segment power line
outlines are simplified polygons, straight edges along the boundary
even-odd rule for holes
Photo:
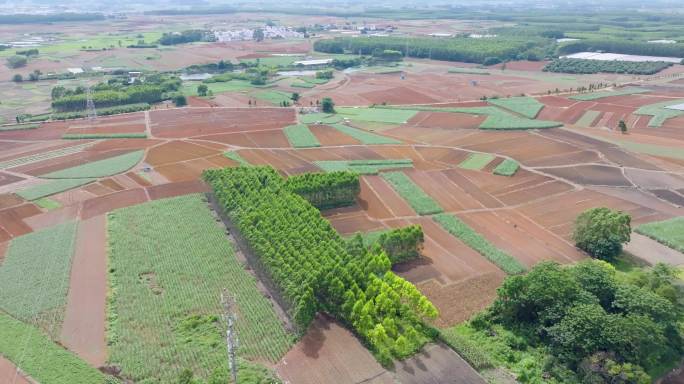
[[[97,119],[97,114],[93,100],[90,86],[88,86],[86,90],[87,104],[86,103],[87,118],[88,120],[93,121]]]

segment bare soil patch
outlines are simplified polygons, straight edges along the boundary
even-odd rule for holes
[[[17,367],[10,361],[1,356],[0,357],[0,382],[7,384],[34,384],[34,382],[29,380],[21,373],[17,372]]]
[[[440,343],[427,345],[418,353],[410,358],[396,363],[393,371],[402,384],[485,384],[486,382],[467,362],[451,349]]]
[[[86,220],[96,216],[101,215],[116,209],[143,203],[149,200],[143,188],[139,188],[137,189],[127,190],[110,194],[105,196],[97,197],[88,200],[83,203],[83,207],[81,213],[81,219]]]
[[[539,168],[545,172],[569,180],[578,184],[587,185],[629,186],[633,186],[623,175],[620,168],[607,166],[593,165],[581,165],[558,168]]]
[[[195,181],[172,183],[148,187],[147,191],[151,200],[174,197],[194,193],[202,193],[209,192],[210,188],[205,183],[200,180],[195,180]]]
[[[24,178],[2,172],[0,172],[0,186],[3,186],[11,184],[19,181],[24,180]]]

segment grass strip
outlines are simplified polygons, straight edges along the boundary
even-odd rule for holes
[[[509,177],[515,175],[519,168],[519,164],[517,161],[510,159],[506,159],[495,167],[492,174],[503,176],[507,176]]]
[[[684,217],[678,217],[668,220],[643,224],[636,227],[634,231],[680,252],[684,252]]]
[[[0,126],[0,132],[7,131],[27,130],[39,128],[40,124],[16,124],[14,125],[6,125]]]
[[[101,139],[122,139],[126,138],[131,139],[143,139],[147,138],[147,133],[102,133],[100,134],[63,134],[61,138],[67,140],[78,140]]]
[[[90,179],[80,178],[78,179],[59,179],[51,180],[46,183],[26,188],[15,193],[25,199],[30,201],[35,200],[76,188],[97,180],[93,178]]]
[[[50,179],[87,179],[110,176],[125,172],[132,168],[142,160],[145,151],[140,150],[105,159],[87,163],[82,165],[61,170],[42,175],[39,177]]]
[[[293,87],[299,88],[303,88],[310,89],[315,87],[315,84],[313,84],[305,82],[294,82],[290,85]]]
[[[428,195],[414,182],[404,173],[400,171],[395,172],[391,172],[383,173],[382,176],[393,188],[398,194],[404,198],[415,211],[420,215],[429,215],[444,212],[440,205]]]
[[[310,114],[304,114],[300,115],[299,120],[301,123],[308,124],[314,124],[318,123],[323,124],[333,124],[341,122],[344,119],[339,115],[334,114],[318,113],[312,113]]]
[[[481,349],[478,343],[460,333],[454,328],[447,328],[439,331],[439,335],[440,339],[455,351],[475,369],[479,371],[486,369],[494,368],[495,364],[486,352]]]
[[[484,69],[472,68],[467,68],[455,67],[450,69],[449,68],[448,73],[457,74],[462,74],[481,75],[490,75],[490,72]]]
[[[399,144],[402,142],[396,139],[383,136],[359,129],[340,124],[329,124],[329,126],[341,132],[358,140],[363,144],[373,145],[390,144]]]
[[[251,164],[246,160],[236,151],[228,151],[223,153],[223,155],[229,159],[237,162],[242,166],[251,166]]]
[[[495,155],[484,153],[471,153],[465,160],[461,162],[458,166],[463,169],[474,170],[480,170],[483,168],[493,160],[495,159]]]
[[[344,160],[316,161],[314,162],[317,166],[326,172],[346,171],[352,171],[361,174],[376,174],[383,170],[401,168],[413,168],[413,161],[410,159],[400,159],[396,160],[386,159],[381,160]]]
[[[77,227],[77,222],[69,222],[17,237],[11,240],[5,259],[0,267],[0,308],[9,314],[23,321],[37,321],[53,331],[58,330],[61,323],[69,285],[69,276],[71,268],[71,259],[74,252]]]
[[[307,125],[303,124],[297,124],[285,127],[283,131],[292,147],[299,148],[303,148],[320,147],[321,145],[317,138],[310,130]]]
[[[493,245],[488,240],[478,233],[456,216],[451,214],[442,214],[433,216],[433,220],[443,227],[448,232],[459,239],[493,263],[508,274],[517,274],[525,272],[526,268],[512,256]]]
[[[585,93],[580,94],[569,97],[571,99],[581,101],[591,101],[613,96],[630,95],[634,94],[647,93],[652,91],[650,89],[640,88],[625,88],[625,89],[613,91],[604,91]]]
[[[90,366],[74,354],[53,342],[44,334],[35,327],[17,320],[0,311],[0,355],[5,357],[38,382],[54,384],[82,384],[105,383],[105,376],[98,370]]]
[[[109,361],[121,367],[124,376],[136,382],[178,383],[178,375],[185,367],[193,370],[197,379],[205,380],[217,370],[227,373],[226,347],[223,337],[226,328],[220,316],[223,312],[220,297],[223,287],[235,298],[235,309],[238,314],[236,326],[241,345],[238,351],[240,358],[275,363],[289,350],[295,338],[285,330],[270,301],[259,290],[256,279],[237,258],[233,248],[200,193],[155,201],[114,211],[108,215],[108,232],[111,293],[108,308]],[[242,360],[239,372],[244,381],[250,375],[258,383],[272,382],[265,379],[257,380],[256,375],[264,375],[263,369]]]
[[[600,114],[601,112],[598,111],[588,110],[582,116],[575,124],[576,125],[586,127],[591,127],[592,124]]]

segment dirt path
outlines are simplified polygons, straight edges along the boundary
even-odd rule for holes
[[[76,247],[71,274],[71,280],[61,337],[62,343],[94,367],[100,367],[105,363],[106,357],[105,324],[105,312],[107,289],[106,228],[106,218],[103,214],[83,221],[79,225]]]
[[[33,380],[28,380],[21,372],[17,373],[17,369],[15,365],[10,361],[1,356],[0,357],[0,383],[5,384],[34,384]]]

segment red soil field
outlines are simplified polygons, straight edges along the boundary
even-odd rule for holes
[[[25,223],[31,227],[33,231],[36,231],[69,221],[73,221],[78,219],[81,207],[78,203],[77,205],[66,206],[60,209],[50,211],[24,219]]]
[[[95,151],[104,151],[117,149],[122,150],[126,149],[127,150],[145,149],[162,143],[163,141],[159,140],[147,139],[108,139],[99,141],[89,149]]]
[[[96,121],[80,120],[65,122],[68,128],[66,131],[67,134],[98,134],[121,133],[138,133],[145,132],[146,127],[145,122],[145,112],[137,112],[124,115],[98,117]]]
[[[130,150],[116,150],[103,152],[99,151],[89,150],[53,159],[46,160],[25,165],[18,167],[12,168],[11,171],[30,175],[37,176],[92,162],[109,158],[131,152]]]
[[[576,183],[584,185],[628,186],[633,185],[624,177],[620,168],[594,165],[581,165],[579,166],[557,168],[539,168],[547,173],[558,176]]]
[[[80,222],[72,265],[70,283],[66,307],[60,340],[68,348],[94,367],[103,366],[106,360],[106,338],[105,333],[107,285],[106,223],[106,216],[101,215]]]
[[[7,384],[34,384],[34,382],[29,380],[21,373],[17,373],[17,367],[10,361],[1,356],[0,357],[0,383]]]
[[[52,142],[34,143],[27,145],[20,145],[23,143],[12,143],[17,145],[2,151],[0,155],[0,162],[19,158],[56,150],[86,143],[89,141],[80,141],[77,143],[70,142]]]
[[[148,187],[147,192],[151,200],[174,197],[194,193],[205,193],[210,191],[210,188],[203,182],[199,180],[186,182],[172,183]]]
[[[451,184],[445,184],[443,187],[453,191],[464,196],[461,204],[468,209],[493,208],[497,208],[503,205],[498,199],[480,189],[476,184],[471,181],[469,177],[480,172],[476,171],[469,172],[461,169],[452,169],[444,171],[444,173],[451,182]]]
[[[460,384],[486,384],[487,382],[466,361],[450,348],[440,343],[427,345],[417,354],[403,361],[398,362],[393,369],[399,381],[403,384],[449,383]]]
[[[341,234],[345,235],[350,235],[359,232],[365,232],[379,230],[385,228],[382,223],[371,218],[362,209],[360,206],[354,206],[340,212],[336,210],[330,211],[324,211],[323,215],[330,221],[332,226]]]
[[[11,131],[0,131],[0,140],[59,140],[66,130],[66,126],[62,123],[44,123],[38,128],[34,129]]]
[[[0,242],[0,267],[2,264],[2,260],[3,262],[9,243],[10,242],[5,241],[4,242]]]
[[[6,194],[0,194],[0,210],[11,207],[21,204],[24,200],[18,196],[13,194],[8,193]]]
[[[24,178],[2,172],[0,172],[0,186],[3,186],[8,185],[14,183],[18,181],[24,180]]]
[[[97,197],[88,200],[83,203],[83,207],[80,214],[82,219],[85,220],[111,211],[120,208],[143,203],[149,200],[143,187],[114,193],[105,196]]]
[[[367,213],[371,217],[378,219],[383,219],[392,217],[392,214],[379,196],[374,191],[368,183],[366,176],[362,176],[360,181],[361,189],[357,200],[359,204]]]
[[[190,96],[187,101],[188,101],[188,106],[190,107],[194,107],[209,108],[218,106],[220,105],[212,100],[208,100],[204,99],[198,97]]]
[[[405,173],[442,207],[446,211],[456,211],[466,209],[477,209],[483,207],[479,203],[463,191],[458,185],[453,183],[443,172],[432,172],[410,171],[405,171]]]
[[[333,320],[321,315],[312,323],[304,337],[286,354],[276,367],[277,374],[286,382],[301,384],[342,383],[357,383],[390,384],[394,383],[391,373],[385,370],[351,332],[341,326]]]
[[[558,107],[566,108],[571,106],[577,102],[577,101],[563,97],[559,96],[541,96],[536,99],[547,106]]]
[[[413,210],[403,198],[401,198],[387,182],[379,176],[373,176],[367,175],[362,177],[371,192],[373,192],[386,208],[394,217],[411,216],[415,216],[416,214]]]
[[[465,114],[461,114],[445,112],[418,112],[415,116],[408,121],[408,124],[421,127],[434,128],[448,128],[478,129],[480,125],[486,118],[486,116],[480,116]]]
[[[2,229],[12,237],[17,237],[32,232],[31,228],[22,220],[34,215],[40,214],[41,210],[35,205],[31,203],[27,203],[15,207],[4,209],[0,211],[0,229]]]
[[[260,108],[256,110],[249,108],[183,108],[179,109],[159,110],[149,112],[152,133],[155,137],[170,138],[179,138],[220,133],[229,133],[253,131],[281,128],[294,123],[295,119],[295,110],[288,108]]]
[[[390,89],[367,92],[358,94],[374,104],[380,104],[384,103],[391,104],[411,104],[430,103],[437,102],[438,100],[412,89],[405,87],[395,87]],[[395,76],[394,74],[386,76]]]
[[[322,146],[352,145],[359,144],[361,142],[331,127],[324,125],[309,125],[310,130],[316,137]]]
[[[195,144],[182,141],[170,141],[170,142],[151,148],[147,153],[145,160],[145,162],[155,167],[166,164],[184,161],[218,154],[219,151]]]
[[[546,61],[512,61],[504,63],[506,64],[505,70],[531,71],[540,71],[550,62]],[[501,69],[503,66],[503,64],[498,64],[492,67],[493,68]]]

